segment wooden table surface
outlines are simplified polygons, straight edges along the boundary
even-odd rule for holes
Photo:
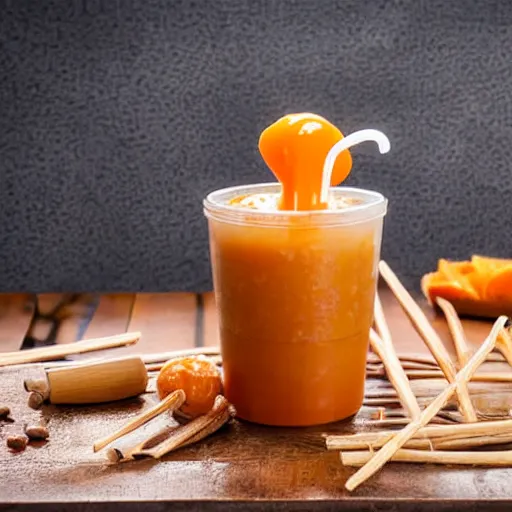
[[[336,424],[313,428],[272,428],[236,422],[198,445],[176,451],[160,461],[144,460],[111,466],[105,463],[104,454],[92,454],[92,442],[115,430],[129,418],[155,401],[154,395],[149,393],[136,399],[93,407],[44,407],[41,412],[28,409],[22,383],[25,377],[42,371],[32,366],[0,369],[0,401],[11,407],[15,423],[0,423],[0,510],[130,510],[336,510],[512,510],[512,470],[390,463],[379,473],[351,494],[344,490],[344,483],[353,470],[341,466],[338,453],[326,451],[322,436],[327,433],[354,432],[366,428],[365,422],[376,410],[365,406],[356,418]],[[144,334],[139,344],[128,348],[109,350],[112,355],[158,352],[189,347],[218,345],[213,294],[168,293],[164,294],[66,295],[0,295],[0,351],[9,351],[139,330]],[[399,307],[386,290],[382,290],[381,296],[398,352],[428,353]],[[28,447],[25,452],[11,453],[5,446],[4,437],[24,424],[39,421],[41,414],[51,430],[51,441],[39,447]],[[487,322],[464,321],[467,332],[474,347],[483,340],[490,327]],[[453,350],[444,320],[428,312],[452,355]],[[414,387],[435,395],[444,384],[439,381],[413,381]],[[367,391],[390,388],[388,381],[368,380]],[[512,384],[493,385],[507,394]]]

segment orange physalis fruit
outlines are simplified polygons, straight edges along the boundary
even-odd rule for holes
[[[282,193],[279,206],[279,210],[309,210],[326,209],[328,205],[321,202],[320,197],[324,162],[330,148],[343,138],[341,131],[324,118],[315,114],[307,113],[285,115],[262,132],[259,141],[259,150],[265,162],[282,185]],[[341,183],[349,174],[352,166],[352,160],[349,150],[344,150],[335,161],[330,185],[335,186]]]
[[[160,371],[157,380],[157,389],[160,400],[179,388],[185,392],[186,400],[180,411],[190,417],[196,417],[211,410],[216,397],[222,393],[222,384],[220,372],[212,361],[203,356],[192,356],[169,360]]]

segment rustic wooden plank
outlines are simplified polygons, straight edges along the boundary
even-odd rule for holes
[[[448,468],[426,464],[404,465],[390,463],[351,496],[344,489],[344,483],[353,470],[342,466],[337,453],[325,451],[323,434],[360,431],[368,428],[365,420],[372,417],[375,408],[364,407],[355,418],[338,423],[310,428],[272,428],[236,422],[203,442],[175,452],[159,462],[148,460],[111,466],[104,465],[104,453],[92,454],[92,442],[113,431],[155,401],[151,393],[132,400],[95,406],[65,407],[47,406],[41,411],[33,411],[26,406],[26,395],[21,384],[24,378],[40,374],[36,367],[0,369],[0,397],[6,397],[16,422],[0,428],[0,473],[3,477],[0,493],[0,503],[9,509],[42,510],[43,504],[58,504],[59,510],[72,509],[73,504],[87,502],[87,510],[104,510],[110,505],[117,510],[176,508],[176,502],[185,503],[186,510],[206,510],[210,506],[222,510],[238,501],[241,510],[251,509],[251,504],[267,504],[261,509],[288,510],[297,505],[296,510],[372,510],[378,509],[403,510],[492,510],[494,504],[501,503],[503,511],[512,507],[512,491],[509,485],[512,469]],[[137,296],[137,310],[130,324],[148,334],[160,350],[181,333],[186,336],[190,347],[193,337],[195,297],[191,294],[153,294]],[[51,441],[40,448],[30,447],[23,453],[15,454],[7,450],[4,439],[6,434],[22,430],[24,423],[35,423],[41,420],[41,414],[50,425]],[[404,317],[400,309],[389,309],[395,312],[387,317],[391,328],[399,338]],[[367,390],[390,390],[389,382],[369,380]],[[403,351],[417,352],[418,348],[412,337],[401,338]],[[471,323],[464,322],[471,336],[474,328]],[[173,332],[169,325],[182,327]],[[432,386],[429,392],[433,394],[439,391]],[[181,310],[182,321],[175,320]],[[493,392],[496,385],[486,385]]]
[[[34,314],[35,306],[35,296],[28,294],[0,294],[0,352],[6,352],[19,350],[23,343],[26,334],[30,326]]]
[[[58,318],[60,323],[56,338],[56,343],[70,343],[81,339],[92,316],[96,307],[98,298],[93,294],[80,294],[77,298],[59,312]]]
[[[87,323],[93,312],[95,305],[96,297],[92,294],[41,294],[37,296],[37,315],[31,327],[29,335],[33,339],[32,344],[37,345],[59,343],[70,343],[76,341],[81,338],[84,325]]]
[[[98,338],[120,334],[126,332],[130,321],[132,310],[136,295],[129,293],[123,293],[121,294],[105,294],[100,296],[98,302],[97,306],[84,332],[82,339],[89,339]],[[131,347],[123,347],[84,354],[70,356],[69,359],[78,360],[91,359],[95,359],[99,357],[118,357],[140,351],[138,344]]]
[[[51,441],[40,448],[29,447],[24,453],[12,453],[0,442],[0,471],[3,476],[3,484],[0,488],[0,502],[9,508],[13,504],[23,503],[26,510],[40,510],[41,502],[59,504],[59,510],[77,503],[87,502],[87,510],[102,510],[100,503],[109,504],[117,510],[159,510],[166,507],[174,509],[172,502],[186,500],[188,510],[204,510],[205,503],[217,503],[222,511],[228,503],[244,501],[239,510],[247,510],[251,503],[272,502],[272,511],[281,503],[286,511],[290,502],[303,504],[299,510],[367,510],[384,509],[395,510],[423,510],[422,503],[428,502],[427,510],[470,510],[476,499],[479,510],[492,510],[486,505],[505,499],[507,507],[512,505],[512,492],[508,484],[512,471],[505,468],[488,470],[481,468],[446,468],[427,464],[403,465],[390,463],[354,494],[348,494],[344,489],[344,483],[353,470],[342,466],[337,453],[325,451],[323,433],[347,433],[366,429],[365,420],[372,417],[372,408],[364,408],[353,420],[311,428],[269,428],[238,421],[203,442],[175,452],[160,461],[148,460],[109,466],[104,461],[104,453],[93,454],[91,449],[93,441],[110,433],[154,402],[154,396],[148,394],[137,399],[95,406],[65,407],[46,406],[42,412],[50,427]],[[4,369],[0,381],[0,395],[8,398],[16,422],[8,427],[8,433],[22,430],[23,424],[39,422],[41,412],[26,408],[26,395],[21,384],[22,380],[37,373],[36,368],[21,369]],[[453,509],[442,508],[448,500],[457,500]],[[0,433],[2,441],[7,428]]]
[[[153,353],[177,349],[189,348],[195,346],[196,322],[197,309],[196,294],[179,292],[175,293],[138,294],[135,299],[130,320],[127,331],[141,331],[142,337],[138,344],[128,348],[119,350],[134,352]]]
[[[204,346],[218,346],[220,341],[219,338],[219,333],[218,316],[215,301],[215,297],[213,292],[209,292],[202,295],[203,311],[203,342]]]
[[[37,295],[37,305],[38,313],[43,316],[50,316],[54,315],[57,310],[64,305],[70,302],[74,296],[74,294],[68,293],[45,293]]]
[[[33,345],[42,345],[48,343],[52,343],[55,341],[48,341],[50,337],[55,337],[56,333],[56,328],[54,316],[58,310],[72,299],[73,294],[55,293],[37,294],[37,303],[36,316],[28,334],[31,339],[28,345],[28,349]]]
[[[126,293],[122,294],[103,294],[99,299],[98,305],[90,322],[83,336],[83,339],[89,339],[110,336],[126,332],[130,321],[132,309],[135,299],[135,294]]]

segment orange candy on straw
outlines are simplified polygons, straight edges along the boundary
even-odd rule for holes
[[[282,185],[282,193],[279,205],[279,210],[320,210],[328,208],[328,204],[322,200],[321,195],[324,162],[331,148],[344,137],[341,131],[321,116],[309,113],[287,115],[281,118],[263,131],[259,141],[259,150],[265,162]],[[335,186],[341,183],[350,173],[352,166],[352,158],[348,150],[344,150],[339,154],[334,164],[330,185]]]

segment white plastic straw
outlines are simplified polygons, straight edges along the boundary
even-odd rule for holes
[[[328,195],[334,164],[337,158],[343,151],[363,142],[369,141],[373,141],[377,143],[380,153],[384,154],[390,151],[390,142],[386,135],[377,130],[371,129],[365,129],[352,133],[335,144],[330,150],[324,162],[322,177],[322,182],[321,195],[320,199],[322,203],[327,203],[328,199]]]

